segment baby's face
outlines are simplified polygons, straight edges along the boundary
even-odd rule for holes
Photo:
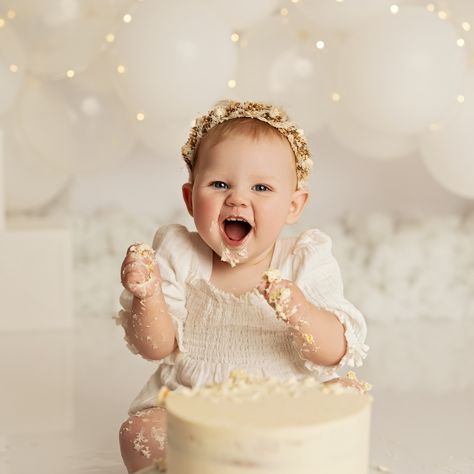
[[[247,256],[244,263],[257,262],[272,249],[277,238],[284,225],[295,221],[302,209],[296,209],[295,199],[306,202],[307,191],[296,191],[296,175],[294,155],[288,142],[277,137],[265,136],[254,138],[239,134],[230,136],[211,146],[202,143],[194,173],[194,185],[188,183],[183,186],[183,195],[188,208],[194,219],[196,227],[201,237],[214,252],[220,256],[225,248],[235,251],[245,248]]]

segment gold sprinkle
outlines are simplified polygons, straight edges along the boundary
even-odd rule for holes
[[[348,371],[346,375],[346,376],[348,379],[356,381],[357,379],[357,377],[354,371]]]

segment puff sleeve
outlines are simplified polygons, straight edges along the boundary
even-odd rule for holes
[[[191,233],[182,225],[173,224],[160,227],[154,237],[152,247],[156,251],[155,260],[159,267],[162,280],[161,287],[168,307],[168,311],[175,327],[178,346],[179,351],[184,351],[184,325],[187,315],[185,304],[185,294],[186,278],[189,274],[192,261],[192,254]],[[133,304],[133,294],[123,289],[120,299],[120,304],[122,308],[118,313],[117,322],[125,328]],[[134,353],[139,353],[136,349],[125,336],[128,348]]]
[[[293,252],[293,269],[294,280],[309,302],[315,306],[329,311],[335,315],[344,326],[347,349],[345,354],[336,366],[320,366],[306,359],[305,364],[307,369],[321,376],[329,378],[337,376],[336,370],[345,365],[352,367],[360,367],[367,354],[369,348],[365,343],[367,332],[366,322],[361,312],[351,303],[345,299],[343,292],[343,284],[339,266],[332,253],[332,241],[328,235],[317,229],[312,229],[305,232],[297,239]]]

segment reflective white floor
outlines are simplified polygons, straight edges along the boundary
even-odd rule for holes
[[[121,329],[116,327],[113,321],[85,318],[76,330],[23,333],[0,333],[0,474],[123,474],[117,439],[118,428],[125,418],[128,405],[154,368],[152,364],[130,354],[123,343]],[[390,472],[398,474],[474,474],[474,390],[443,391],[399,391],[375,384],[371,454],[372,472]],[[473,359],[464,362],[466,372],[473,370]]]

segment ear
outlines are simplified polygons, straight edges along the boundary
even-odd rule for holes
[[[286,219],[286,224],[292,224],[296,222],[299,218],[305,207],[308,200],[309,195],[308,191],[304,189],[301,189],[294,192],[291,199],[289,212]]]
[[[192,193],[192,190],[193,186],[190,182],[183,184],[182,189],[182,195],[189,214],[192,218],[193,216]]]

